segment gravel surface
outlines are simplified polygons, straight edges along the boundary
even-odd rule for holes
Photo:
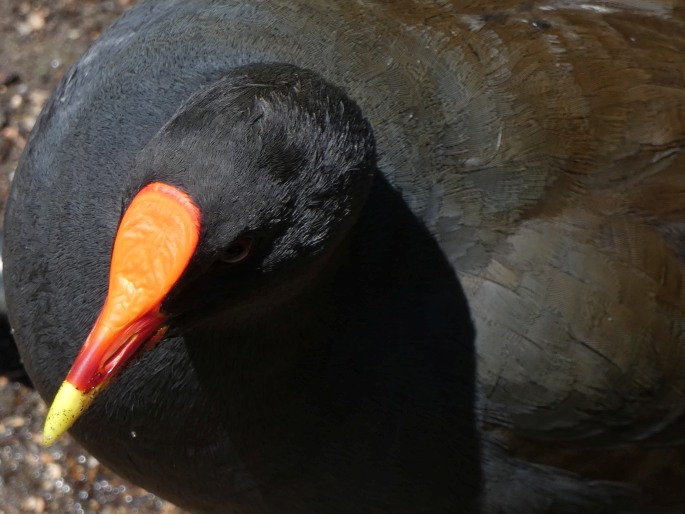
[[[0,376],[0,514],[49,513],[105,513],[109,514],[140,513],[182,514],[180,510],[116,476],[86,452],[68,435],[46,450],[42,445],[42,426],[46,411],[45,405],[35,392]],[[129,0],[40,0],[34,1],[0,0],[0,131],[0,199],[3,212],[10,179],[30,131],[43,105],[61,77],[98,35],[133,2]]]

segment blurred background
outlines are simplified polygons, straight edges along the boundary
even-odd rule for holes
[[[181,514],[180,510],[119,478],[102,466],[67,435],[48,450],[42,446],[42,426],[47,407],[35,392],[16,381],[22,378],[18,372],[9,377],[0,376],[0,514],[39,513],[141,513]],[[10,182],[26,140],[43,105],[61,78],[95,38],[135,1],[131,0],[0,0],[0,133],[0,197],[3,216]],[[6,349],[8,329],[0,315],[0,369],[13,367]]]

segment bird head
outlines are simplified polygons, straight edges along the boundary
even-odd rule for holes
[[[91,404],[141,352],[162,344],[168,329],[182,332],[189,320],[199,321],[208,316],[238,316],[242,310],[264,311],[300,292],[320,267],[325,266],[358,217],[366,199],[375,169],[375,149],[372,131],[357,105],[342,91],[314,73],[290,65],[271,64],[240,67],[194,93],[138,154],[128,176],[128,188],[122,196],[122,217],[112,245],[108,291],[98,318],[54,399],[45,423],[44,440],[48,445],[66,431]]]

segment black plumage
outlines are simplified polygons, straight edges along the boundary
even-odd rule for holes
[[[27,145],[12,188],[6,224],[5,263],[10,316],[28,372],[44,398],[52,398],[93,325],[106,294],[112,244],[121,216],[142,186],[156,180],[188,191],[203,213],[201,241],[186,271],[162,304],[171,324],[165,340],[130,364],[74,426],[73,433],[91,451],[120,474],[196,512],[275,513],[674,513],[683,511],[683,342],[685,311],[682,248],[685,124],[683,9],[666,0],[617,2],[485,1],[310,2],[169,0],[141,3],[112,26],[68,73],[44,110]],[[249,245],[250,256],[235,258]]]

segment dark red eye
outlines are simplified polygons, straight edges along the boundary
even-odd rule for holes
[[[221,261],[232,264],[240,262],[249,256],[252,248],[253,238],[249,236],[240,236],[235,240],[225,249],[220,258]]]

